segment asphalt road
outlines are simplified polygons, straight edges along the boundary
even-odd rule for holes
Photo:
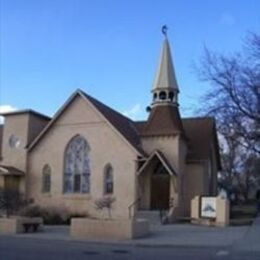
[[[200,247],[154,247],[132,246],[119,245],[97,244],[83,242],[63,241],[55,240],[35,239],[20,237],[0,236],[0,260],[70,260],[78,260],[91,259],[95,260],[106,259],[121,260],[138,259],[143,260],[147,259],[151,260],[180,259],[191,259],[208,260],[215,259],[244,260],[260,260],[260,253],[243,252],[233,251],[228,248]]]

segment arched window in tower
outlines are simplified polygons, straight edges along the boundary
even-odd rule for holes
[[[154,93],[153,96],[153,101],[156,101],[157,99],[157,93]]]
[[[113,169],[111,165],[109,164],[107,165],[106,166],[104,172],[104,194],[113,194],[114,185],[113,174]]]
[[[166,98],[166,92],[165,91],[161,91],[159,94],[159,99],[161,100],[165,100]]]
[[[64,157],[64,180],[63,187],[64,193],[90,193],[90,173],[89,156],[90,148],[86,140],[82,136],[78,135],[71,139],[67,146],[65,150]]]
[[[169,93],[169,98],[172,102],[173,101],[174,95],[174,94],[171,90]]]
[[[51,167],[47,164],[45,164],[42,170],[42,192],[45,193],[49,193],[51,190]]]

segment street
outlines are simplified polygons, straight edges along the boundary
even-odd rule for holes
[[[210,247],[170,246],[165,247],[161,246],[157,247],[153,246],[129,245],[103,244],[85,242],[67,241],[58,240],[36,239],[14,236],[0,236],[0,260],[55,260],[59,259],[66,260],[99,259],[141,259],[151,259],[155,260],[168,259],[198,259],[202,260],[217,259],[229,259],[240,260],[245,259],[255,260],[260,259],[260,252],[240,252],[232,249],[232,247]]]

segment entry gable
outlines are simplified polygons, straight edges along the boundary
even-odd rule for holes
[[[138,175],[142,174],[150,165],[153,161],[157,159],[158,160],[162,163],[163,166],[169,174],[169,175],[174,176],[178,176],[178,174],[177,172],[168,161],[162,152],[158,150],[155,150],[147,159],[145,162],[138,171],[137,174]]]
[[[7,176],[24,176],[25,174],[24,172],[16,168],[11,166],[1,165],[0,166],[0,175]]]

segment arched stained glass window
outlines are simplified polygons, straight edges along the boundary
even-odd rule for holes
[[[71,140],[68,144],[65,151],[64,158],[64,193],[90,193],[90,176],[89,155],[90,149],[88,144],[86,140],[82,136],[78,135],[71,139]]]
[[[113,169],[111,165],[109,164],[107,165],[106,165],[104,173],[104,194],[112,194],[113,192],[114,186],[113,173]]]
[[[42,192],[45,193],[49,193],[51,190],[51,169],[49,165],[47,164],[45,165],[44,166],[42,172]]]

